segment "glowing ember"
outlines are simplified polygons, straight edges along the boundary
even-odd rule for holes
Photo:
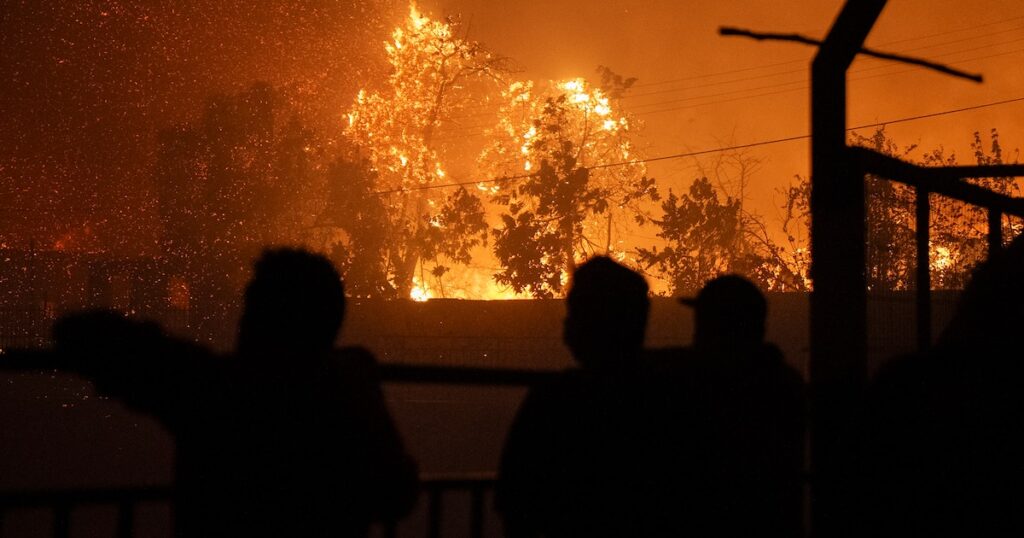
[[[431,298],[429,292],[423,289],[418,286],[414,286],[410,295],[411,299],[418,302],[425,302]]]
[[[931,244],[930,247],[931,252],[930,255],[931,261],[930,266],[933,271],[945,271],[952,267],[955,261],[954,257],[950,249],[944,246]]]
[[[433,295],[425,284],[421,282],[419,277],[414,277],[413,280],[414,284],[410,296],[411,299],[418,302],[424,302],[434,297]]]

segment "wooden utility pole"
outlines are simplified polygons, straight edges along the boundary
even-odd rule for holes
[[[846,143],[846,74],[857,53],[921,67],[980,83],[983,77],[929,61],[865,48],[863,44],[887,0],[848,0],[824,40],[793,34],[756,32],[728,27],[720,28],[721,35],[801,43],[820,47],[812,63],[811,275],[812,279],[810,340],[811,422],[811,534],[816,537],[857,536],[859,515],[854,507],[858,505],[857,479],[859,455],[858,415],[867,378],[866,291],[866,222],[864,174],[874,173],[916,185],[924,194],[941,191],[996,205],[993,215],[1019,210],[1013,201],[992,199],[992,194],[979,194],[971,184],[949,185],[978,171],[953,168],[920,168],[862,149],[849,148]],[[919,339],[924,347],[930,342],[930,310],[928,282],[928,205],[919,201],[918,216],[919,266]],[[916,180],[927,175],[944,184],[925,185]],[[1002,241],[994,232],[989,236],[993,251]],[[992,230],[1000,229],[998,217],[990,217]]]
[[[856,162],[849,158],[846,142],[846,97],[847,71],[885,5],[887,0],[848,0],[812,62],[811,127],[811,244],[813,289],[810,302],[811,462],[811,535],[818,537],[839,537],[854,535],[856,517],[849,507],[856,505],[855,470],[857,452],[856,417],[867,375],[866,356],[865,195],[863,174]]]

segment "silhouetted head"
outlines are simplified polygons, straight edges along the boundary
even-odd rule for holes
[[[303,250],[282,248],[265,251],[255,263],[253,276],[245,292],[245,303],[239,329],[238,350],[244,354],[312,353],[329,350],[334,344],[343,320],[345,304],[343,284],[340,275],[326,258]]]
[[[995,349],[1008,349],[1019,346],[1019,331],[1024,318],[1024,236],[1018,236],[1006,249],[997,253],[978,266],[960,297],[952,320],[939,338],[939,345],[944,346]]]
[[[713,351],[746,351],[760,346],[764,341],[767,306],[764,296],[751,281],[737,275],[725,275],[709,280],[695,298],[682,298],[680,302],[694,308],[694,346],[699,349]]]
[[[601,366],[634,357],[643,344],[649,309],[648,285],[642,276],[604,256],[593,258],[578,267],[574,273],[567,299],[567,316],[564,323],[564,338],[575,359],[585,367]]]

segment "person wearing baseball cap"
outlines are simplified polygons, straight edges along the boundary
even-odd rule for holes
[[[679,435],[679,475],[689,477],[682,487],[683,508],[689,521],[687,535],[714,536],[801,536],[803,531],[801,474],[803,463],[804,424],[803,382],[799,374],[786,364],[779,348],[765,341],[767,300],[750,280],[732,273],[709,280],[696,296],[681,298],[679,302],[694,309],[693,346],[661,352],[666,371],[678,394],[673,403]]]
[[[679,302],[694,309],[694,336],[693,343],[695,351],[703,353],[740,355],[752,353],[764,345],[765,327],[767,304],[763,295],[752,282],[738,275],[729,274],[712,279],[705,285],[695,297],[680,298]]]

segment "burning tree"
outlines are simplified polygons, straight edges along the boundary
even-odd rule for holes
[[[987,235],[987,214],[986,209],[931,194],[933,211],[932,224],[932,240],[929,248],[933,287],[940,289],[962,289],[969,279],[975,266],[986,258],[988,250]],[[980,132],[973,132],[970,148],[973,159],[977,165],[1004,164],[1005,160],[997,129],[991,129],[987,145]],[[1010,196],[1020,195],[1020,186],[1014,177],[997,178],[978,178],[969,181],[993,191]],[[957,160],[955,155],[946,156],[941,148],[924,155],[922,160],[925,165],[955,165]],[[1021,233],[1023,226],[1019,219],[1007,217],[1002,220],[1003,238],[1012,238]]]
[[[380,91],[361,90],[349,112],[346,133],[361,149],[375,178],[374,184],[385,208],[386,262],[387,280],[400,297],[425,297],[427,293],[427,263],[431,275],[439,277],[448,271],[445,262],[468,263],[471,249],[486,241],[487,233],[483,204],[477,195],[462,187],[449,190],[434,187],[449,181],[442,153],[435,139],[437,129],[477,97],[481,87],[498,80],[509,70],[509,61],[487,51],[481,44],[466,38],[457,20],[436,21],[423,16],[413,4],[403,25],[395,30],[385,49],[392,72]]]
[[[866,269],[868,289],[874,291],[893,291],[910,289],[914,281],[916,250],[914,204],[914,189],[895,182],[869,175],[865,187],[867,219]],[[957,289],[966,284],[974,267],[987,256],[987,213],[981,208],[932,194],[930,204],[932,211],[930,222],[931,232],[930,261],[933,289]],[[850,143],[911,161],[916,145],[901,147],[880,127],[869,135],[852,134]],[[1005,161],[997,130],[992,129],[987,143],[979,132],[974,133],[970,144],[973,160],[980,165],[1001,164]],[[787,220],[787,226],[807,228],[809,221],[808,206],[810,190],[808,178],[802,178],[797,186],[788,191],[787,202],[793,221]],[[971,181],[993,191],[1008,195],[1017,195],[1020,189],[1014,178],[978,178]],[[925,165],[955,165],[958,161],[956,154],[947,154],[942,147],[924,154],[918,161]],[[1022,224],[1015,219],[1003,218],[1003,237],[1013,237],[1021,232]]]
[[[498,124],[490,133],[492,141],[480,157],[484,169],[495,175],[519,180],[482,183],[477,187],[491,195],[491,199],[503,208],[500,225],[493,230],[494,250],[501,267],[494,279],[519,293],[526,292],[536,297],[550,297],[561,294],[576,261],[598,253],[626,258],[629,223],[643,224],[647,219],[640,201],[657,198],[654,181],[646,176],[646,167],[635,158],[631,120],[613,110],[610,94],[620,95],[633,81],[617,79],[618,89],[607,91],[590,87],[582,78],[551,84],[539,91],[532,82],[514,82],[503,92]]]
[[[776,291],[802,291],[808,288],[799,252],[791,252],[773,242],[761,217],[744,209],[743,195],[749,176],[757,167],[757,161],[741,154],[724,155],[690,185],[688,193],[678,196],[671,191],[662,204],[663,217],[652,221],[659,229],[658,236],[666,241],[665,246],[639,249],[638,258],[647,269],[654,268],[667,280],[672,294],[695,294],[710,279],[725,273],[740,273],[751,279],[762,289]],[[730,195],[723,179],[723,167],[735,168],[738,175],[734,180],[739,192],[736,196]],[[717,178],[718,188],[707,175]]]
[[[639,257],[644,266],[650,269],[653,265],[669,282],[671,293],[675,295],[689,293],[700,289],[705,282],[716,276],[729,272],[733,255],[732,249],[739,231],[739,201],[732,198],[721,201],[710,181],[704,176],[693,181],[688,193],[679,197],[671,190],[662,204],[664,216],[655,222],[661,229],[657,235],[669,243],[660,250],[657,246],[640,250]]]
[[[914,227],[914,190],[905,185],[869,175],[865,180],[866,240],[867,282],[869,290],[882,291],[908,289],[913,280],[915,234]],[[851,136],[853,145],[863,146],[893,156],[905,158],[914,150],[915,146],[901,148],[885,134],[884,128],[879,128],[870,136],[863,136],[855,133]]]
[[[351,154],[339,158],[327,168],[326,203],[314,230],[326,234],[318,243],[324,246],[330,257],[345,277],[346,292],[355,297],[373,297],[394,298],[396,291],[388,279],[387,211],[382,198],[374,193],[378,178],[368,162]]]

